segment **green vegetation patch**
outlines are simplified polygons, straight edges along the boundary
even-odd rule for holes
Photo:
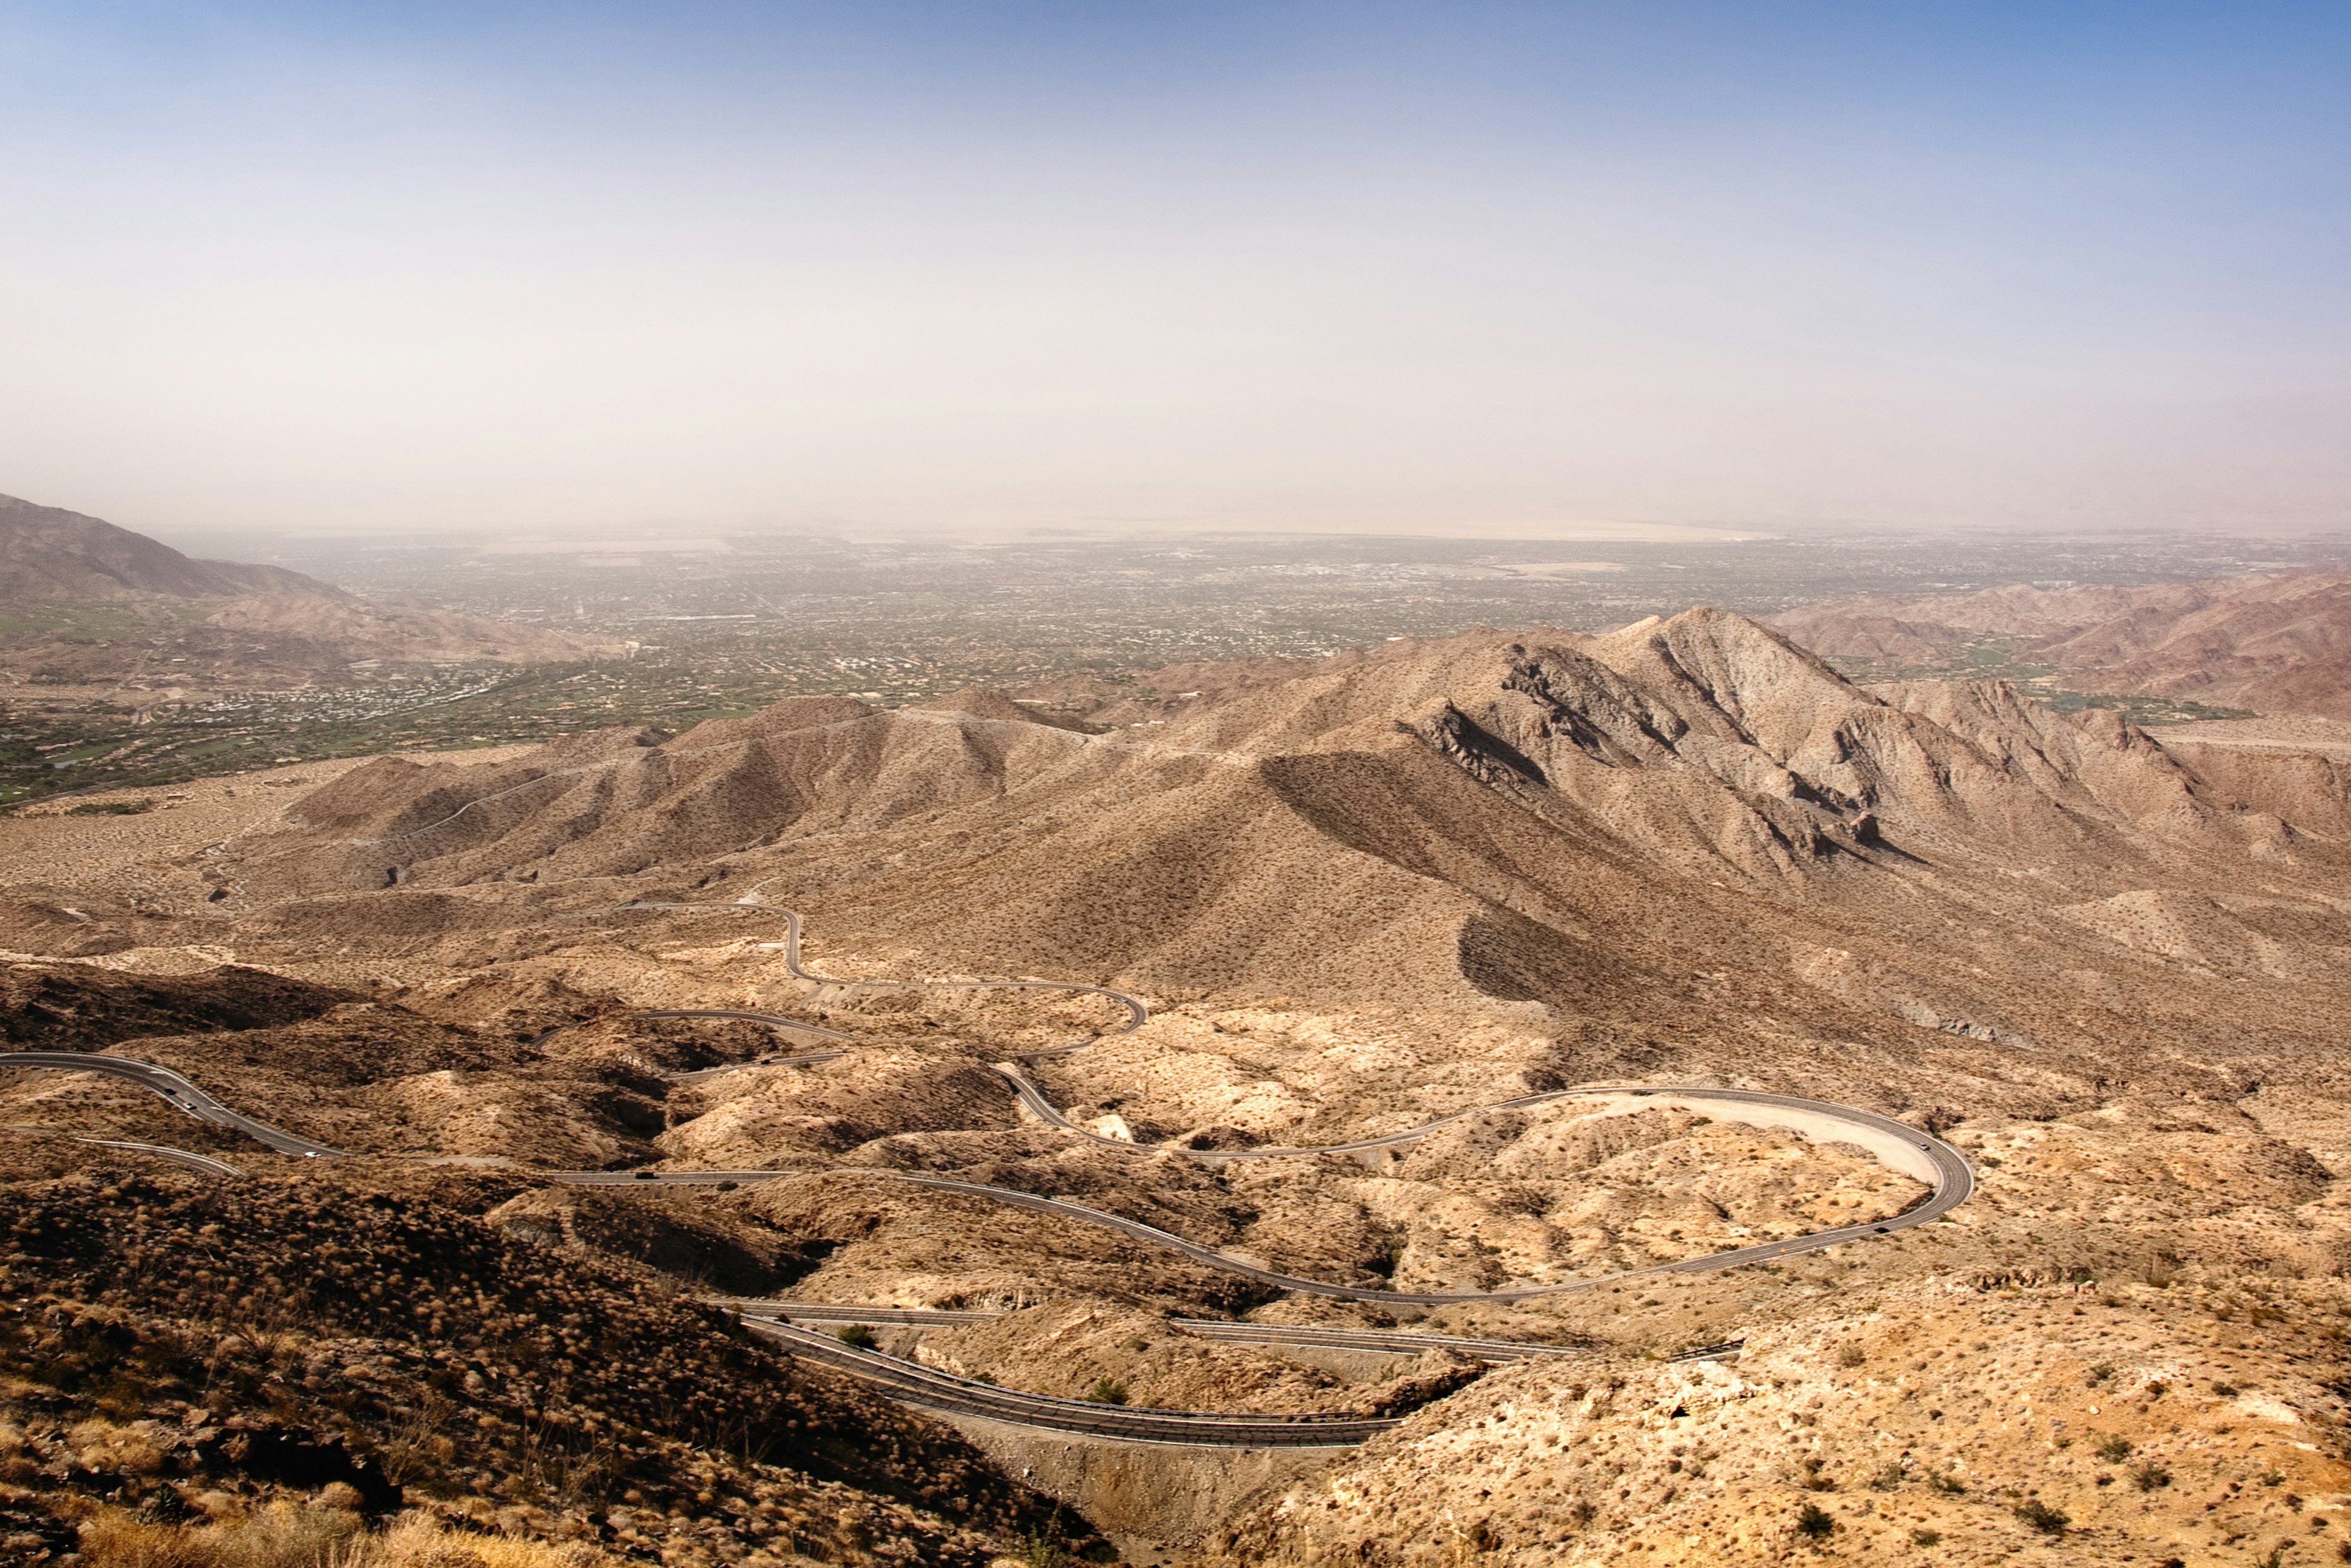
[[[142,798],[135,800],[120,801],[88,802],[69,807],[64,814],[71,816],[117,816],[141,814],[152,810],[158,802],[152,798]]]
[[[140,636],[146,629],[142,617],[126,606],[103,602],[59,601],[15,605],[0,612],[0,638],[50,637],[71,643],[124,640]]]
[[[2233,719],[2257,716],[2253,711],[2174,698],[2074,692],[2053,687],[2034,690],[2031,695],[2063,713],[2094,709],[2118,711],[2126,722],[2135,725],[2154,726],[2212,719]]]

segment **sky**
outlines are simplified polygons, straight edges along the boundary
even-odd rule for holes
[[[1053,526],[1558,534],[1657,527],[2342,528],[2351,482],[2351,5],[2023,3],[1253,4],[715,4],[0,3],[0,490],[150,531],[996,530]]]

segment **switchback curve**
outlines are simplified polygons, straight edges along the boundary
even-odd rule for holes
[[[158,1064],[103,1054],[66,1051],[0,1052],[0,1070],[91,1071],[124,1078],[152,1092],[197,1120],[239,1131],[279,1153],[307,1157],[339,1157],[347,1152],[298,1135],[238,1113],[179,1072]]]

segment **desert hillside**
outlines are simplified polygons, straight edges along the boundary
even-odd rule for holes
[[[195,686],[276,686],[348,678],[350,664],[367,660],[405,664],[484,660],[523,662],[578,658],[612,650],[590,639],[412,606],[367,603],[325,582],[277,567],[195,559],[145,536],[70,511],[0,496],[0,596],[11,608],[0,625],[0,664],[16,682],[30,678],[69,685],[137,677]]]
[[[1810,606],[1771,617],[1771,624],[1820,654],[1881,668],[1913,672],[1961,669],[1987,655],[2052,666],[2058,685],[2102,694],[2168,696],[2216,706],[2351,718],[2351,577],[2339,570],[2314,570],[2199,582],[2129,587],[2086,585],[2045,590],[2019,584],[1963,595],[1867,598]]]
[[[160,542],[93,517],[8,497],[0,497],[0,591],[12,602],[118,599],[152,595],[188,599],[256,595],[308,598],[350,603],[350,596],[320,581],[280,568],[194,559]]]
[[[920,1561],[1034,1528],[1025,1479],[1139,1561],[1710,1563],[1886,1551],[1967,1562],[2297,1561],[2351,1528],[2344,1403],[2351,1120],[2337,1062],[2351,990],[2350,811],[2335,759],[2283,746],[2171,745],[2101,710],[2061,714],[2004,683],[1853,684],[1785,634],[1704,609],[1596,636],[1498,632],[1197,676],[1152,716],[971,691],[920,709],[807,698],[684,730],[595,730],[527,750],[312,765],[197,785],[145,815],[0,821],[11,1049],[97,1051],[163,1067],[334,1158],[274,1154],[230,1125],[199,1124],[120,1074],[23,1073],[0,1085],[42,1162],[11,1188],[68,1230],[128,1193],[157,1226],[318,1231],[344,1193],[387,1193],[505,1271],[538,1270],[591,1304],[632,1279],[647,1312],[718,1335],[696,1298],[960,1315],[879,1327],[881,1348],[971,1385],[1095,1405],[1401,1424],[1279,1467],[964,1422],[994,1469],[949,1498],[905,1494],[882,1469],[831,1472],[787,1445],[745,1482],[697,1483],[690,1435],[614,1405],[671,1490],[593,1480],[560,1507],[533,1499],[497,1427],[404,1485],[455,1521],[479,1471],[498,1518],[644,1560],[790,1561],[754,1527],[831,1485],[858,1492],[831,1550],[866,1551],[879,1528]],[[1960,1203],[1848,1127],[1728,1112],[1702,1090],[1830,1103],[1951,1147],[1972,1174]],[[233,1203],[190,1169],[131,1166],[123,1145],[168,1145],[245,1171]],[[42,1263],[37,1290],[95,1301],[121,1286],[91,1261]],[[1394,1352],[1303,1348],[1280,1335],[1311,1329],[1423,1335]],[[906,1416],[896,1454],[964,1454],[935,1416]],[[345,1312],[306,1366],[371,1329]],[[1541,1347],[1517,1362],[1461,1350],[1471,1340]],[[409,1333],[457,1334],[487,1334],[448,1312]],[[1732,1252],[1739,1268],[1646,1273]],[[1844,1228],[1827,1250],[1769,1250]]]

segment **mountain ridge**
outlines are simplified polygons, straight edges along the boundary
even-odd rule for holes
[[[193,559],[168,545],[96,517],[11,497],[0,496],[0,596],[11,601],[108,599],[143,593],[178,598],[266,596],[311,598],[349,604],[357,601],[346,591],[286,568]]]
[[[538,662],[589,658],[622,651],[619,643],[416,606],[373,603],[303,574],[275,566],[196,559],[145,536],[83,514],[0,496],[0,592],[16,612],[0,638],[0,661],[52,684],[106,682],[167,674],[177,684],[265,687],[347,681],[353,663]]]
[[[1917,673],[1965,667],[1970,649],[1988,638],[2008,640],[2016,659],[2055,666],[2054,682],[2071,688],[2115,695],[2167,696],[2218,705],[2351,718],[2351,573],[2340,568],[2314,568],[2194,582],[2141,586],[2083,585],[2051,590],[2014,584],[1962,595],[1879,596],[1809,605],[1769,617],[1769,623],[1827,656]]]

